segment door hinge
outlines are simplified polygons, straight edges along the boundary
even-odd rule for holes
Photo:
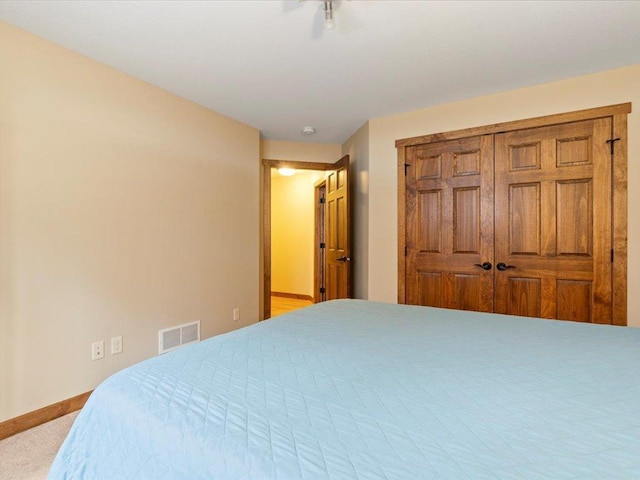
[[[320,248],[322,249],[326,248],[326,244],[324,242],[320,242]]]
[[[325,197],[320,197],[320,204],[324,204],[325,202]]]
[[[404,170],[405,176],[407,175],[407,171],[408,167],[412,166],[410,165],[412,164],[405,163],[404,166]]]
[[[320,287],[320,293],[322,294],[326,293],[325,287]]]
[[[609,143],[610,147],[610,152],[612,156],[614,153],[614,148],[615,142],[619,141],[622,139],[619,137],[617,138],[615,138],[607,140],[606,143]]]

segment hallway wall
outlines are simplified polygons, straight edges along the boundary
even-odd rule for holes
[[[272,283],[272,292],[280,292],[304,295],[313,297],[314,263],[314,222],[315,216],[314,183],[323,178],[324,173],[319,171],[298,171],[294,176],[288,177],[278,174],[272,175],[271,192],[271,207]]]

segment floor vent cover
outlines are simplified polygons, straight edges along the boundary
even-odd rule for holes
[[[200,321],[189,323],[161,330],[158,332],[159,342],[158,354],[162,354],[180,347],[186,344],[196,342],[200,340]]]

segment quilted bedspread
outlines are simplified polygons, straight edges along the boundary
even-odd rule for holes
[[[179,479],[183,480],[284,479],[394,479],[516,480],[525,479],[640,479],[640,329],[604,326],[348,300],[322,303],[158,356],[113,375],[95,390],[74,424],[51,469],[49,479]]]

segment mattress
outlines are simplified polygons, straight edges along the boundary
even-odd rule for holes
[[[49,479],[281,479],[395,479],[519,479],[640,479],[640,329],[606,326],[350,300],[322,303],[158,356],[113,375],[96,389],[76,420],[50,471]]]

